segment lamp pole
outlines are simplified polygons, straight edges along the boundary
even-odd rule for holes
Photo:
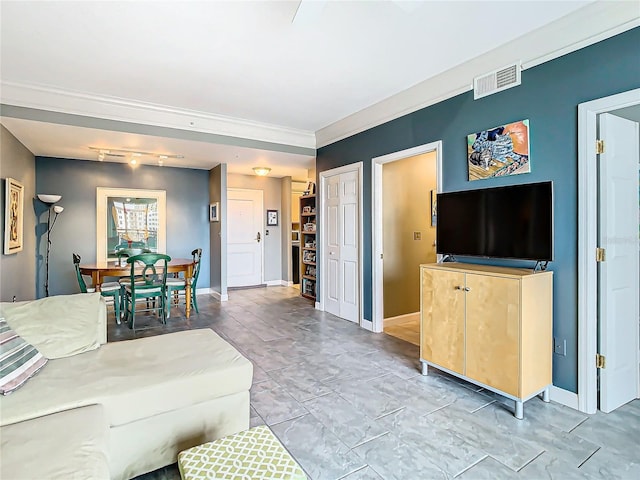
[[[61,206],[54,206],[54,204],[60,200],[62,196],[56,195],[51,195],[39,194],[38,196],[39,200],[48,205],[47,222],[47,239],[45,263],[45,296],[49,297],[49,260],[51,245],[51,233],[55,224],[59,214],[65,209]],[[53,209],[55,216],[54,217],[52,222],[51,216],[51,212]]]

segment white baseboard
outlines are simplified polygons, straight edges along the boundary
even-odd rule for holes
[[[196,291],[196,295],[203,295],[212,294],[213,292],[214,291],[210,288],[206,288],[197,288]]]
[[[266,287],[273,286],[292,286],[294,282],[290,282],[283,280],[269,280],[271,281],[267,281],[263,282],[268,286]]]
[[[322,311],[321,307],[320,302],[315,302],[315,309],[320,310]]]
[[[578,394],[577,394],[561,388],[554,386],[550,386],[550,399],[555,402],[577,410],[579,410]]]
[[[415,320],[419,321],[420,317],[420,312],[415,312],[413,313],[405,314],[393,317],[386,318],[382,321],[385,327],[399,324],[404,323],[408,321]]]
[[[221,295],[219,292],[212,290],[211,293],[214,297],[215,298],[222,302],[225,302],[229,300],[228,294]]]

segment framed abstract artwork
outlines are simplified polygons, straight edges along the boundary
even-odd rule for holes
[[[529,149],[529,119],[506,124],[468,135],[467,141],[468,181],[526,173],[531,172]]]
[[[209,205],[209,214],[210,222],[218,222],[220,219],[219,214],[220,216],[219,209],[219,202],[216,202]]]
[[[23,224],[24,186],[16,180],[11,178],[7,178],[5,188],[5,224],[4,247],[4,254],[13,254],[22,251],[23,247]]]
[[[267,210],[267,226],[278,226],[278,210]]]

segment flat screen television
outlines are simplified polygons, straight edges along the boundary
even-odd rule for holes
[[[443,255],[470,256],[548,261],[553,260],[553,193],[552,182],[544,182],[437,194],[437,203],[436,252]]]

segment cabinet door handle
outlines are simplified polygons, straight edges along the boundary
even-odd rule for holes
[[[454,287],[456,288],[454,289],[459,290],[465,290],[465,287],[460,285]]]
[[[466,287],[465,286],[464,291],[467,292],[471,291],[470,287]]]

